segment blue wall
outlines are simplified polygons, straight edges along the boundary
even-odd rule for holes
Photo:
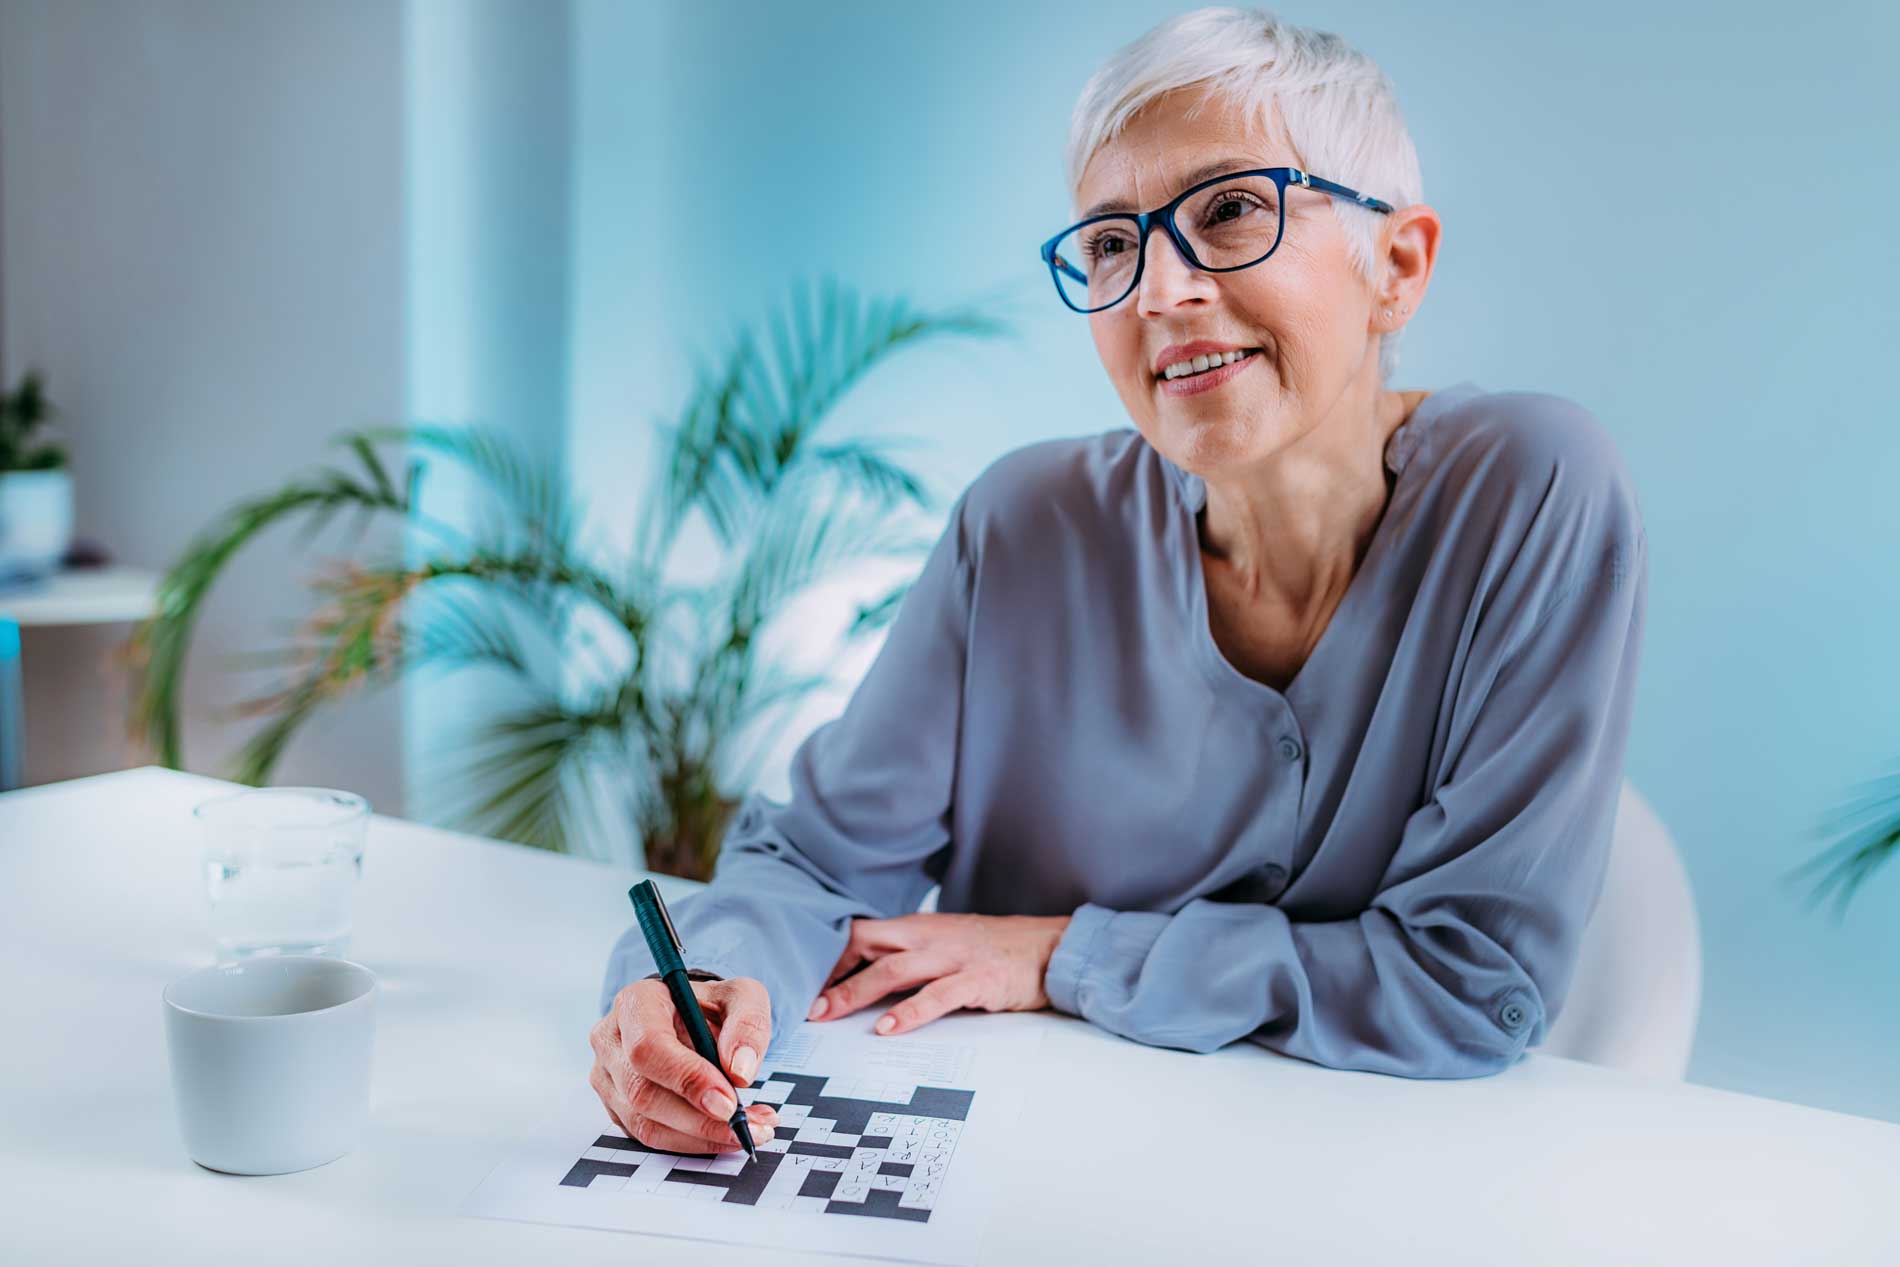
[[[405,418],[414,423],[485,426],[499,431],[535,459],[560,467],[567,428],[569,284],[576,257],[568,246],[572,44],[565,3],[524,5],[514,0],[410,0],[403,7],[404,366]],[[476,727],[526,702],[510,675],[498,669],[431,666],[402,678],[405,814],[423,821],[453,821],[455,808],[470,796],[458,774],[467,767]],[[429,469],[420,507],[431,518],[481,538],[488,499],[470,472],[436,453],[423,453]],[[552,638],[534,641],[533,625],[477,585],[443,581],[514,626],[528,648],[552,650]],[[414,529],[408,545],[417,556],[439,544],[439,536]]]
[[[1893,1052],[1900,1037],[1900,864],[1877,876],[1838,926],[1778,879],[1816,850],[1815,821],[1852,787],[1900,759],[1899,436],[1879,347],[1893,338],[1896,89],[1882,58],[1900,34],[1893,6],[1602,5],[1541,7],[1475,2],[1451,7],[1349,2],[1281,9],[1288,19],[1335,30],[1377,59],[1397,83],[1446,234],[1433,287],[1410,328],[1399,388],[1438,388],[1469,376],[1488,388],[1550,390],[1587,404],[1615,434],[1637,479],[1652,541],[1651,609],[1629,773],[1678,837],[1698,896],[1706,941],[1705,1003],[1691,1080],[1900,1121]],[[574,401],[569,465],[611,509],[636,463],[625,428],[679,403],[691,354],[819,271],[935,304],[1001,289],[1020,314],[1020,340],[923,348],[879,370],[848,403],[840,423],[935,437],[937,489],[948,497],[1000,452],[1037,439],[1128,425],[1080,319],[1058,309],[1033,252],[1067,210],[1059,158],[1074,97],[1101,58],[1178,7],[1152,3],[694,4],[575,5]]]

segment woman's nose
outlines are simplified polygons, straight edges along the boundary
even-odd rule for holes
[[[1205,298],[1208,290],[1214,285],[1214,277],[1189,262],[1164,226],[1156,225],[1144,246],[1145,255],[1137,297],[1138,308],[1144,313],[1155,312],[1178,304],[1184,300]]]

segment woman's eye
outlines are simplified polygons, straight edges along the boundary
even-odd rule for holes
[[[1233,220],[1242,217],[1249,208],[1259,206],[1253,200],[1230,196],[1214,204],[1210,211],[1211,218],[1216,222]],[[1228,209],[1232,209],[1231,215]]]

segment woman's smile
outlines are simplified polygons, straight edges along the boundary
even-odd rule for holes
[[[1221,367],[1172,379],[1158,379],[1157,384],[1162,391],[1171,396],[1190,396],[1214,390],[1236,377],[1261,358],[1260,351],[1251,350],[1239,359]]]

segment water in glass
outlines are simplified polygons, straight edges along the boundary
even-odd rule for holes
[[[352,929],[352,898],[360,864],[369,807],[360,797],[325,789],[273,788],[251,790],[203,804],[195,811],[207,831],[203,865],[212,934],[221,961],[261,954],[346,954]]]

